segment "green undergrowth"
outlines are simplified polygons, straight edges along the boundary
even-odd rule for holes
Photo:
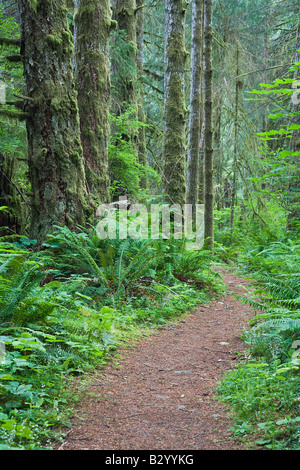
[[[15,238],[1,237],[0,244],[0,449],[49,449],[59,438],[61,430],[69,426],[69,417],[76,400],[71,384],[100,368],[110,361],[122,346],[131,344],[139,338],[181,318],[198,305],[208,302],[212,297],[223,291],[223,285],[219,276],[211,270],[211,265],[216,261],[212,255],[204,250],[192,252],[185,249],[184,240],[100,240],[92,227],[86,229],[79,227],[77,233],[58,226],[39,250],[35,251],[35,242],[23,237]]]
[[[245,297],[238,297],[256,313],[242,335],[247,349],[237,368],[229,373],[219,386],[220,399],[230,404],[234,411],[234,419],[233,434],[248,442],[256,439],[256,445],[264,446],[269,449],[300,449],[300,363],[299,359],[300,343],[300,240],[299,235],[290,233],[278,236],[266,233],[245,237],[236,261],[241,273],[251,279],[252,294]]]

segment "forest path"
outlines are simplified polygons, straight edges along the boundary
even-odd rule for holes
[[[251,316],[248,306],[235,299],[231,293],[245,294],[248,281],[237,276],[230,268],[217,267],[228,287],[228,293],[222,299],[211,302],[208,306],[201,306],[174,326],[169,326],[142,340],[134,347],[124,351],[117,370],[112,363],[94,377],[84,401],[80,403],[74,417],[73,427],[62,444],[57,447],[61,450],[233,450],[246,448],[244,444],[235,441],[227,429],[232,425],[227,407],[215,399],[217,386],[224,374],[235,367],[239,352],[245,351],[245,345],[240,338],[242,330]]]

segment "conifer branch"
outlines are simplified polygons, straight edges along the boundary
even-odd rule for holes
[[[11,38],[0,37],[0,45],[5,45],[10,46],[8,45],[16,46],[20,46],[21,43],[20,40],[21,39]]]
[[[2,116],[6,117],[10,119],[16,119],[20,121],[24,121],[25,120],[30,116],[29,113],[18,111],[13,111],[6,109],[0,109],[0,116]]]

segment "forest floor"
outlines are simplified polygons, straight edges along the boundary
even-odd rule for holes
[[[246,347],[241,338],[242,329],[247,325],[247,320],[255,313],[250,311],[248,306],[241,303],[232,294],[246,294],[249,281],[239,278],[231,268],[217,267],[228,289],[225,296],[197,309],[173,325],[168,326],[140,340],[133,346],[123,349],[117,363],[113,361],[93,376],[73,416],[72,427],[62,443],[57,446],[57,450],[232,450],[254,449],[253,444],[235,439],[229,429],[232,425],[229,408],[216,399],[216,389],[224,374],[233,369],[242,358]]]

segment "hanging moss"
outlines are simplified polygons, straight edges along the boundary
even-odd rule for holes
[[[33,9],[35,13],[37,13],[37,9],[39,2],[39,0],[29,0],[30,5],[32,9]]]

